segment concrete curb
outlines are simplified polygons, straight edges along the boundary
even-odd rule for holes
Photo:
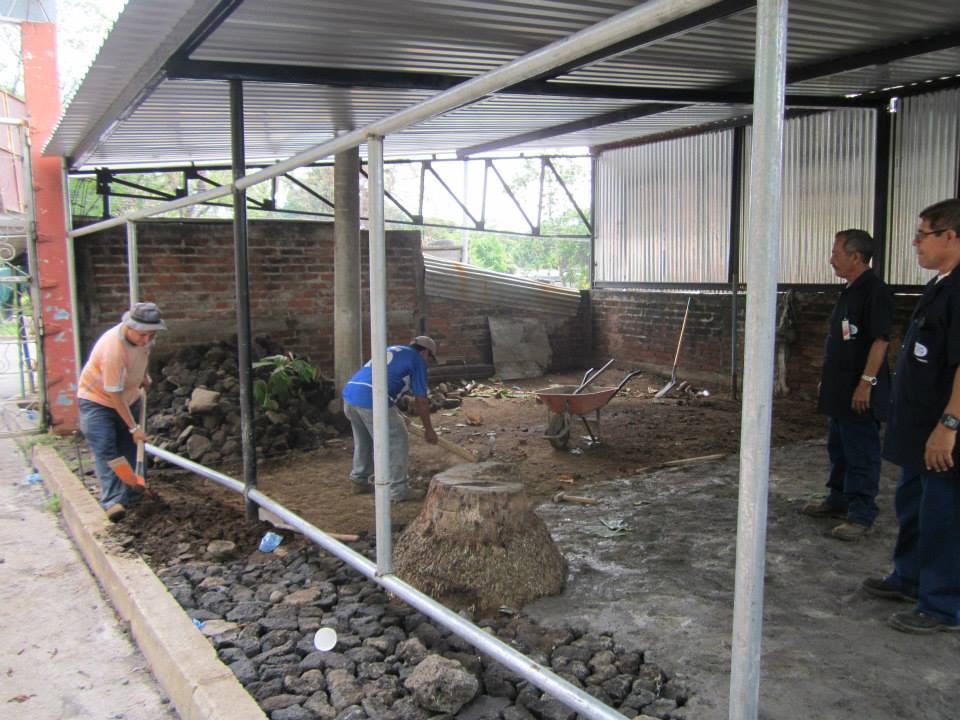
[[[105,590],[119,616],[130,624],[130,632],[149,663],[153,674],[176,708],[182,720],[266,720],[266,716],[228,668],[221,663],[210,643],[197,629],[162,583],[140,558],[117,557],[110,553],[99,540],[110,523],[98,503],[51,447],[34,446],[33,463],[50,489],[59,495],[63,517],[77,547]]]

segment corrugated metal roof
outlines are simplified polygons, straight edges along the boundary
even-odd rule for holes
[[[568,2],[557,0],[353,0],[246,0],[191,52],[190,60],[473,77],[636,5],[632,0]],[[47,152],[82,159],[84,166],[225,161],[229,156],[229,106],[226,82],[163,79],[162,66],[216,4],[215,0],[130,0],[49,144]],[[436,91],[421,90],[245,83],[248,157],[253,161],[281,158],[419,102]],[[644,87],[711,89],[749,82],[752,76],[755,10],[748,9],[559,76],[557,82]],[[790,5],[789,66],[802,67],[960,29],[960,4],[931,0],[793,0]],[[386,150],[392,157],[451,151],[569,123],[636,105],[638,101],[507,94],[486,99],[386,139]],[[839,96],[960,73],[960,49],[935,49],[931,53],[800,82],[790,91]],[[521,147],[552,147],[607,143],[743,115],[744,107],[701,105],[557,136],[525,140]]]

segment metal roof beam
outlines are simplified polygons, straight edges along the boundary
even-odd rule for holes
[[[469,80],[467,76],[285,65],[256,63],[190,60],[175,58],[167,63],[166,71],[168,79],[215,80],[240,80],[248,82],[311,84],[338,87],[356,87],[443,91]],[[642,87],[623,85],[605,85],[548,81],[524,82],[506,89],[500,93],[544,96],[573,97],[596,99],[618,99],[651,102],[709,104],[751,104],[753,94],[746,90],[729,90],[724,87],[701,89]],[[858,104],[856,100],[814,95],[787,96],[787,104],[820,107],[847,107]]]
[[[953,30],[937,35],[918,38],[899,44],[842,57],[787,70],[787,85],[877,65],[884,65],[896,61],[960,46],[960,29]]]
[[[682,104],[647,103],[602,114],[550,127],[464,148],[457,151],[457,157],[462,158],[476,154],[493,151],[505,147],[581,131],[605,125],[612,124],[682,108],[688,105]]]
[[[626,39],[572,61],[559,66],[549,72],[533,78],[534,82],[556,77],[584,67],[594,62],[600,61],[635,50],[663,39],[683,33],[756,7],[756,0],[721,0],[721,2],[694,12],[653,29]]]

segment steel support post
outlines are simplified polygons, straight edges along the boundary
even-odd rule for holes
[[[776,304],[782,205],[783,118],[787,39],[787,0],[759,0],[756,33],[754,117],[751,164],[749,259],[747,269],[747,292],[740,459],[740,471],[734,608],[731,656],[729,715],[730,720],[756,720],[758,711],[767,512],[775,344]]]
[[[245,174],[244,110],[242,82],[238,80],[230,80],[231,149],[233,185],[233,223],[235,254],[236,315],[238,342],[238,358],[242,456],[244,485],[247,493],[257,485],[252,381],[251,332],[246,194],[245,188],[237,187],[236,182]],[[246,505],[246,516],[248,520],[256,520],[258,516],[257,505],[247,498]]]
[[[127,258],[128,262],[128,278],[130,302],[130,306],[140,301],[139,280],[139,269],[138,248],[137,231],[135,222],[127,220],[126,225]]]
[[[368,155],[369,253],[370,333],[373,388],[375,495],[375,517],[377,570],[380,575],[392,573],[392,538],[391,533],[389,464],[390,454],[388,416],[389,409],[386,367],[387,351],[385,232],[384,217],[383,137],[371,136],[367,140]]]
[[[733,129],[731,177],[730,234],[730,243],[728,263],[728,279],[731,295],[731,309],[730,386],[732,399],[738,399],[739,391],[739,366],[738,362],[739,316],[740,253],[741,237],[742,200],[744,183],[743,164],[746,129],[742,126]]]
[[[874,207],[873,230],[874,244],[873,269],[878,277],[885,279],[888,242],[888,217],[892,126],[892,119],[888,107],[876,109],[875,165],[874,184]]]
[[[29,128],[24,124],[18,128],[24,151],[23,162],[23,183],[24,215],[27,220],[26,243],[32,315],[32,325],[35,341],[36,381],[39,422],[39,429],[44,432],[48,426],[49,410],[47,406],[47,388],[43,334],[39,269],[38,238],[36,220],[36,209],[33,188],[32,153]],[[72,248],[72,239],[66,238],[67,246]],[[74,267],[72,260],[72,253],[69,253],[70,267]],[[78,342],[77,332],[73,338]],[[78,354],[75,350],[75,356],[79,362]],[[74,287],[71,279],[71,288]]]
[[[335,239],[334,274],[334,372],[337,396],[351,376],[363,363],[362,338],[362,312],[361,295],[359,181],[360,165],[359,148],[355,147],[335,155],[334,176],[335,183],[334,232]]]

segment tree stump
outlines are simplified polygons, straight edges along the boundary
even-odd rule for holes
[[[395,545],[394,566],[398,576],[446,605],[482,616],[505,606],[517,609],[535,598],[559,593],[564,586],[568,565],[557,548],[544,523],[533,511],[533,506],[520,483],[505,481],[516,475],[514,467],[504,463],[487,462],[458,465],[433,478],[421,512],[402,534]]]

